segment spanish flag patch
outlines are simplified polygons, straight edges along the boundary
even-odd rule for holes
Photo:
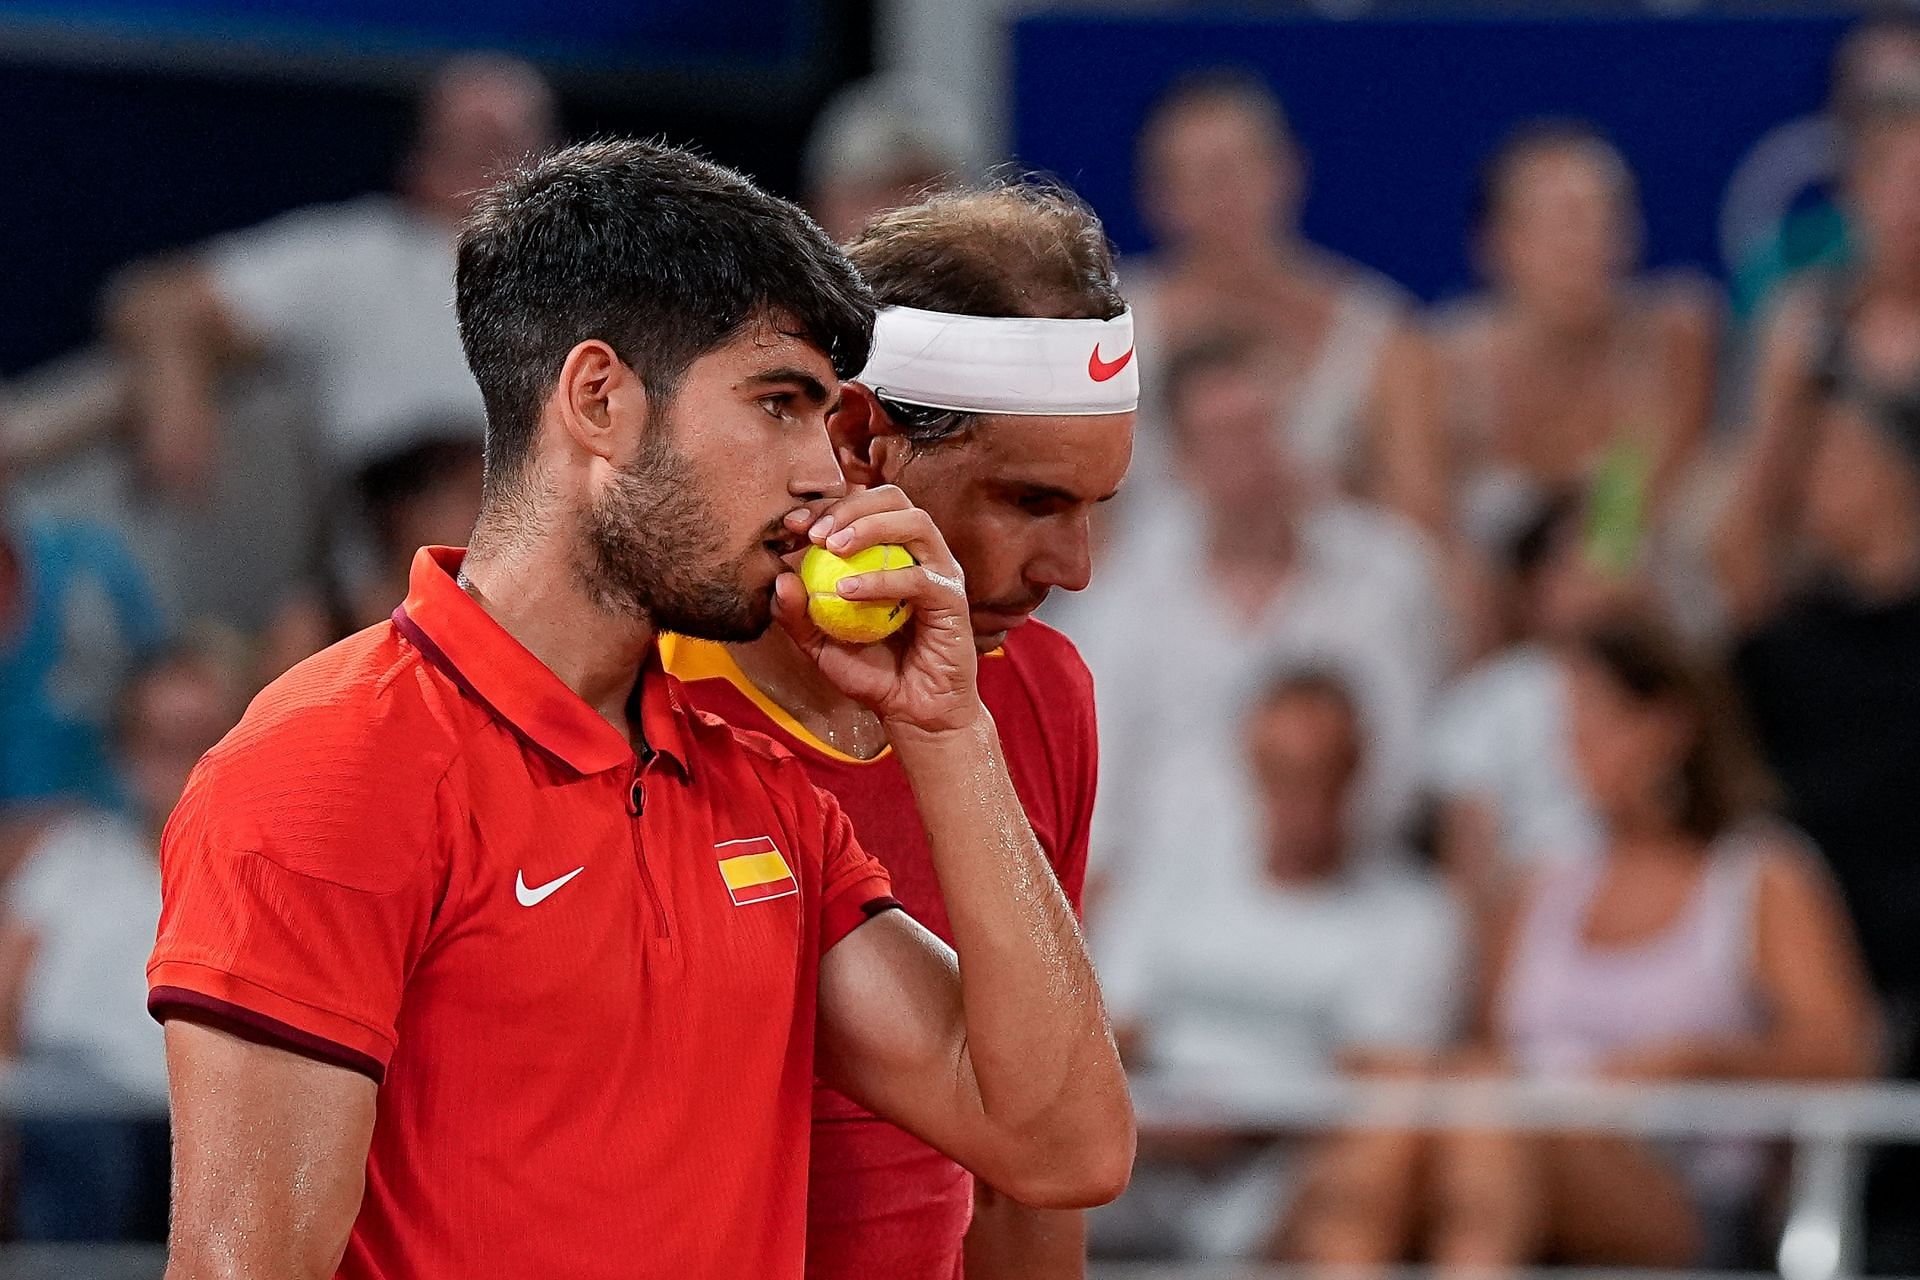
[[[725,842],[716,846],[716,851],[722,854],[718,866],[732,901],[737,907],[798,894],[797,881],[783,856],[769,837],[760,836]]]

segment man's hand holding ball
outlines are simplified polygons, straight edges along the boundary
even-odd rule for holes
[[[891,730],[907,728],[929,733],[972,727],[984,715],[975,686],[977,661],[961,569],[929,516],[893,485],[853,491],[816,517],[807,531],[811,543],[799,573],[783,573],[775,584],[775,616],[836,687],[878,714]]]

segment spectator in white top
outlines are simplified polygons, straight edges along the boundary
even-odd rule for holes
[[[1175,355],[1163,376],[1182,486],[1143,506],[1112,551],[1111,566],[1089,591],[1059,601],[1051,617],[1075,638],[1094,673],[1103,729],[1102,773],[1094,836],[1096,875],[1119,882],[1150,862],[1179,855],[1188,845],[1197,794],[1236,774],[1234,730],[1264,676],[1279,662],[1316,665],[1343,676],[1354,690],[1370,746],[1360,785],[1359,831],[1371,839],[1404,827],[1418,783],[1421,727],[1432,695],[1450,665],[1449,619],[1437,587],[1435,559],[1419,529],[1388,512],[1325,493],[1302,475],[1272,422],[1270,372],[1255,342],[1221,339]]]
[[[129,384],[136,438],[149,478],[178,493],[205,490],[219,454],[220,384],[238,366],[266,358],[282,363],[310,390],[323,467],[334,475],[410,442],[399,437],[411,423],[458,417],[480,422],[483,408],[462,353],[451,303],[454,238],[472,198],[500,167],[548,147],[556,138],[555,104],[548,86],[530,66],[490,55],[453,61],[427,86],[417,134],[394,195],[369,195],[341,204],[294,211],[260,226],[217,238],[189,256],[133,267],[110,293],[106,327],[133,362]]]
[[[1108,933],[1101,982],[1133,1063],[1173,1088],[1221,1080],[1311,1079],[1428,1059],[1451,1041],[1463,1003],[1465,955],[1459,914],[1441,886],[1404,849],[1359,838],[1349,813],[1366,746],[1353,699],[1339,679],[1310,671],[1284,671],[1262,692],[1244,722],[1239,803],[1220,809],[1194,804],[1194,839],[1156,864]],[[1112,1243],[1226,1257],[1261,1252],[1281,1233],[1304,1162],[1296,1144],[1254,1150],[1223,1135],[1143,1135],[1142,1160],[1129,1195],[1112,1208],[1100,1232]]]
[[[892,77],[874,77],[846,87],[829,100],[814,123],[801,161],[806,206],[837,243],[849,243],[877,214],[916,202],[937,187],[966,175],[974,147],[961,121],[964,113],[927,86]]]

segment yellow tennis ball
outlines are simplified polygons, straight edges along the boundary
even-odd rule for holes
[[[912,566],[917,562],[903,546],[881,543],[844,558],[818,545],[810,547],[801,561],[800,578],[808,593],[808,613],[815,626],[831,638],[850,644],[872,644],[887,637],[904,625],[913,612],[911,606],[902,600],[847,600],[837,593],[838,582],[851,575]]]

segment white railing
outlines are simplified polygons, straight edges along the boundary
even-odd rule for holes
[[[1736,1083],[1637,1084],[1486,1080],[1414,1081],[1346,1079],[1268,1079],[1249,1076],[1182,1077],[1177,1081],[1145,1076],[1134,1079],[1135,1104],[1143,1132],[1206,1130],[1275,1135],[1357,1128],[1506,1129],[1533,1131],[1596,1131],[1667,1137],[1752,1137],[1785,1140],[1793,1160],[1788,1209],[1777,1253],[1779,1273],[1788,1280],[1830,1280],[1858,1274],[1864,1143],[1920,1143],[1920,1084],[1797,1085]],[[1103,1270],[1102,1276],[1175,1274]],[[1177,1274],[1233,1274],[1187,1270]]]
[[[1789,1206],[1776,1258],[1785,1280],[1832,1280],[1858,1274],[1860,1196],[1866,1143],[1920,1143],[1920,1084],[1853,1085],[1556,1083],[1515,1080],[1412,1081],[1181,1076],[1177,1081],[1146,1075],[1134,1079],[1134,1102],[1143,1133],[1202,1130],[1281,1135],[1359,1128],[1504,1129],[1531,1131],[1598,1131],[1666,1137],[1746,1137],[1780,1139],[1790,1145],[1793,1161]],[[0,1071],[0,1116],[163,1119],[163,1106],[103,1089],[99,1081],[28,1063]],[[24,1250],[8,1249],[4,1276],[140,1276],[162,1256],[157,1250]],[[1095,1280],[1285,1280],[1309,1275],[1301,1269],[1188,1263],[1105,1264],[1090,1270]],[[1554,1277],[1621,1274],[1554,1270]],[[1410,1269],[1391,1274],[1413,1277],[1429,1273]]]

